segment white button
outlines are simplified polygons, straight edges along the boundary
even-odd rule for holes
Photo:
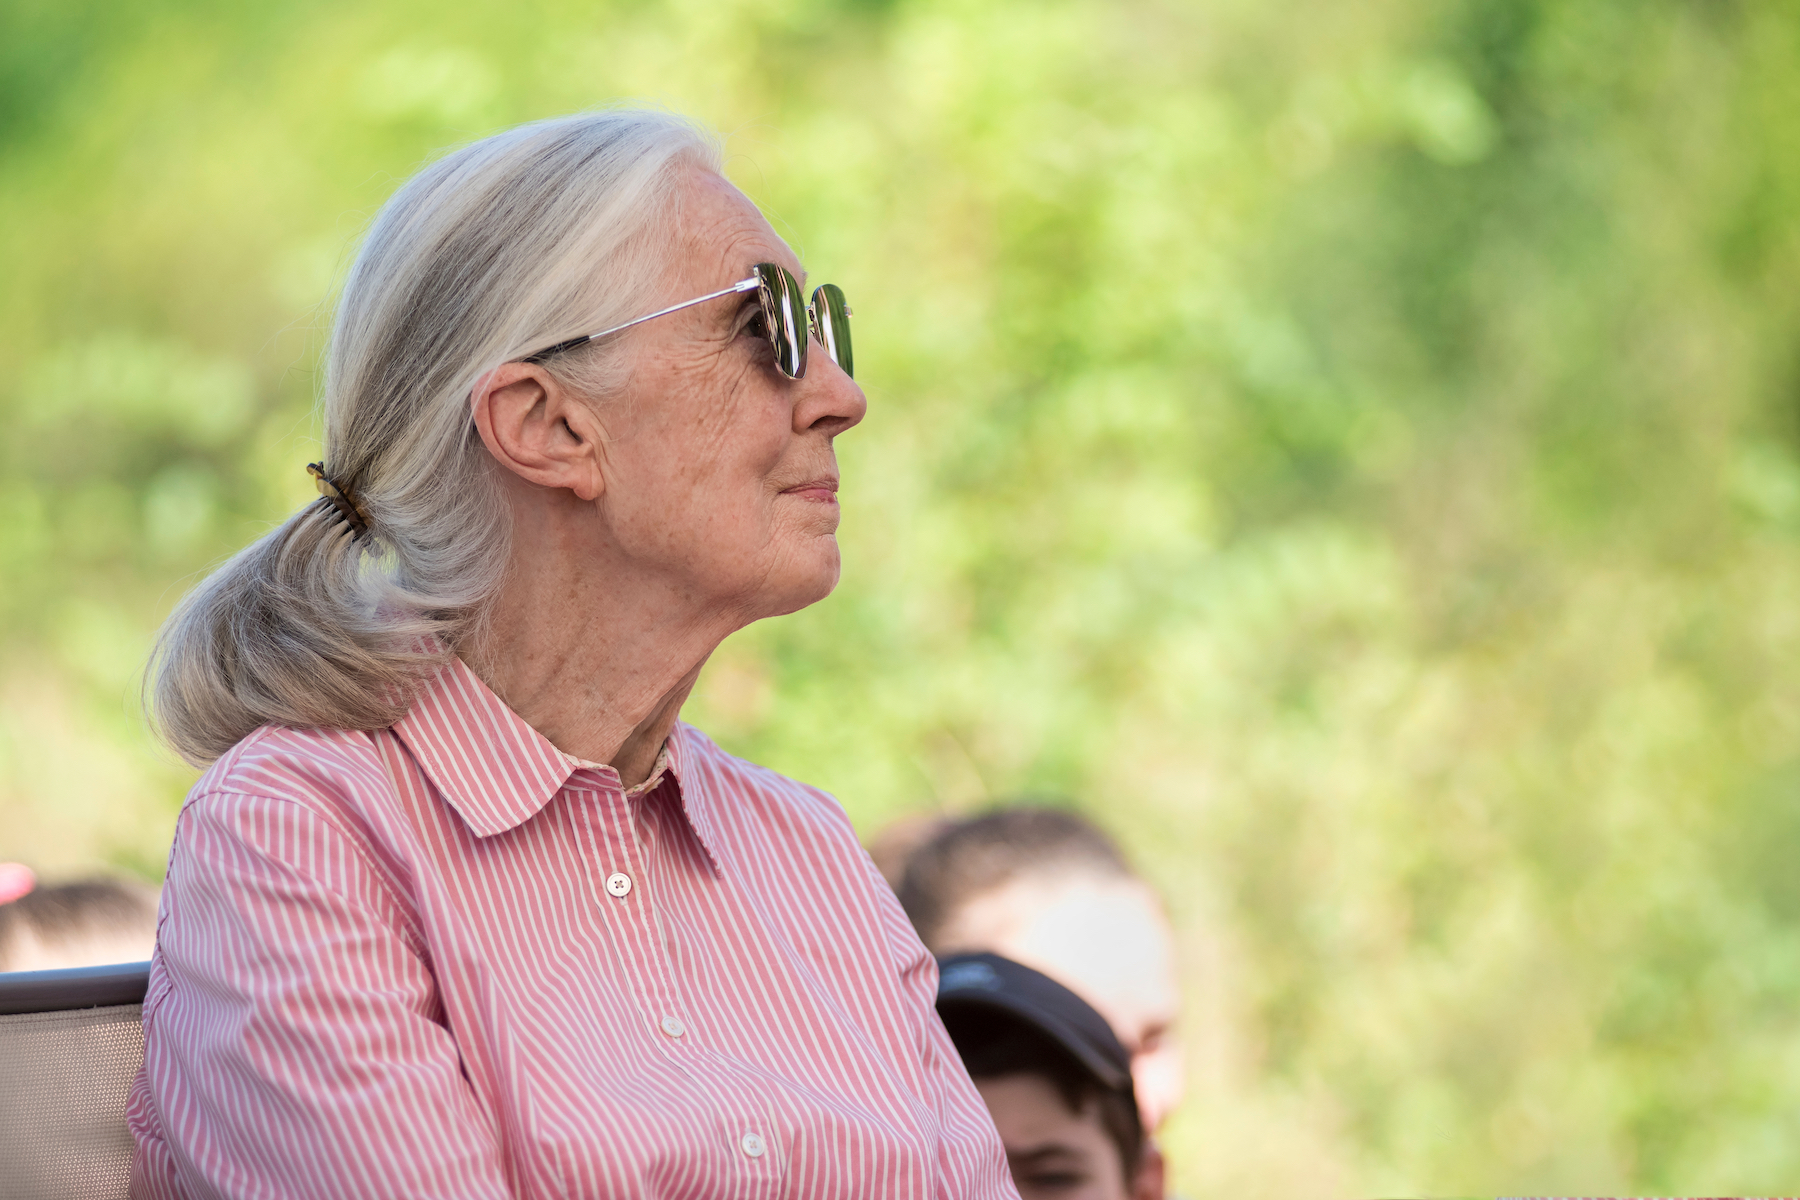
[[[751,1158],[760,1158],[765,1152],[765,1144],[763,1139],[755,1133],[747,1133],[742,1138],[740,1144],[744,1153]]]
[[[660,1023],[661,1030],[670,1037],[677,1038],[682,1037],[685,1032],[685,1024],[678,1018],[671,1015],[664,1017]]]
[[[609,875],[605,882],[606,890],[615,897],[623,897],[629,894],[632,889],[633,883],[630,877],[623,873],[616,872]]]

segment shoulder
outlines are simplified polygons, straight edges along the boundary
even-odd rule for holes
[[[684,724],[676,728],[682,786],[695,825],[716,856],[730,859],[730,867],[782,882],[777,890],[786,893],[796,887],[814,899],[836,904],[851,900],[851,907],[874,921],[871,931],[885,943],[895,966],[911,970],[928,957],[892,892],[860,842],[846,811],[831,794],[725,752],[698,730]]]
[[[396,787],[381,745],[391,732],[264,727],[252,732],[210,767],[190,792],[182,808],[171,850],[165,904],[206,891],[262,893],[278,878],[316,907],[320,889],[364,899],[371,907],[403,909],[409,871],[396,847],[392,815],[398,808]]]
[[[785,826],[804,826],[825,835],[846,839],[860,851],[850,820],[840,803],[829,793],[724,751],[700,730],[683,722],[676,726],[674,741],[678,756],[678,775],[685,791],[693,791],[707,800],[708,816],[729,824],[734,813]]]
[[[181,813],[185,824],[204,814],[250,806],[262,809],[291,809],[341,827],[360,826],[371,807],[381,806],[394,792],[393,780],[378,743],[386,731],[307,729],[265,725],[248,735],[203,773],[188,794]]]
[[[301,729],[264,725],[248,735],[208,768],[192,789],[192,795],[233,792],[272,795],[309,793],[317,790],[374,781],[385,774],[373,732],[351,730]]]

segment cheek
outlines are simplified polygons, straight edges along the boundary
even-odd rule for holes
[[[730,371],[731,377],[683,396],[680,412],[673,412],[667,437],[687,462],[695,486],[716,494],[766,484],[780,463],[792,439],[792,411],[784,398],[751,370]]]
[[[790,399],[753,364],[741,370],[719,358],[711,364],[694,363],[641,378],[632,409],[618,414],[617,438],[609,448],[617,487],[609,502],[611,523],[633,554],[679,567],[705,589],[740,592],[773,586],[783,594],[779,603],[806,602],[836,583],[836,543],[828,536],[836,527],[837,508],[782,495],[782,489],[804,482],[811,457],[799,454]]]
[[[757,444],[754,431],[725,427],[700,438],[662,444],[641,480],[632,516],[642,538],[654,539],[668,560],[680,562],[713,585],[735,591],[787,572],[787,566],[803,543],[795,518],[806,519],[812,506],[779,494],[780,447]]]
[[[774,491],[769,482],[780,463],[786,440],[784,427],[729,393],[709,402],[703,397],[680,395],[665,404],[658,420],[643,423],[617,445],[617,476],[623,489],[642,496],[666,513],[682,513],[707,525],[739,525],[767,508]]]

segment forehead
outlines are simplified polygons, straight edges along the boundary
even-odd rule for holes
[[[977,1078],[973,1081],[987,1105],[1009,1153],[1055,1148],[1076,1151],[1096,1148],[1106,1138],[1097,1105],[1089,1103],[1083,1111],[1071,1110],[1050,1080],[1034,1073],[1015,1073],[1002,1076]]]
[[[725,282],[744,277],[754,262],[775,261],[804,278],[798,259],[751,200],[722,176],[704,169],[689,167],[681,184],[681,213],[678,237],[688,273],[697,277],[697,282],[710,282],[716,277]],[[722,280],[728,273],[732,280]]]
[[[941,937],[946,947],[989,949],[1039,970],[1072,988],[1105,1016],[1129,1043],[1141,1035],[1143,1027],[1171,1022],[1179,1005],[1171,929],[1153,893],[1138,880],[1106,880],[1078,877],[1066,880],[1021,878],[974,898],[956,912]]]

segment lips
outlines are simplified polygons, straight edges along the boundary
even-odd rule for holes
[[[782,494],[820,503],[836,503],[839,483],[835,477],[822,477],[784,490]]]

